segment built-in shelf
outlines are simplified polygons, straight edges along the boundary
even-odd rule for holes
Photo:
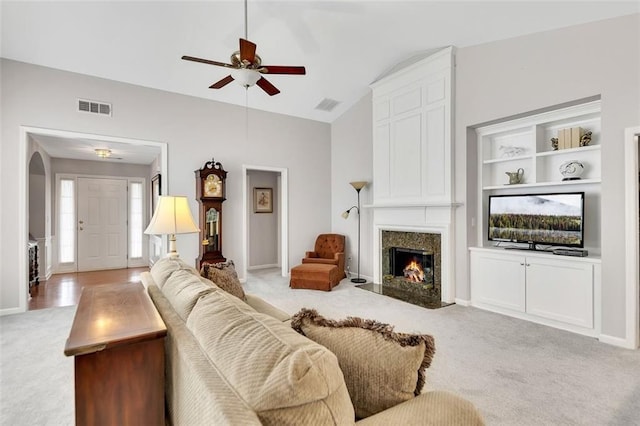
[[[362,205],[361,207],[365,209],[388,208],[399,208],[422,207],[445,207],[454,208],[459,207],[463,205],[463,203],[391,203],[387,204],[378,203],[374,204]]]
[[[525,155],[527,156],[518,156],[502,158],[492,159],[483,161],[483,164],[492,164],[506,162],[522,160],[528,160],[534,158],[530,155]]]
[[[587,103],[504,121],[476,129],[478,139],[477,186],[477,247],[470,247],[470,284],[471,304],[476,307],[590,336],[597,336],[600,330],[599,307],[601,303],[601,134],[600,101]],[[488,202],[490,196],[510,194],[548,194],[565,192],[584,192],[583,219],[583,244],[590,254],[586,257],[560,256],[547,251],[505,250],[488,240]],[[585,146],[553,150],[551,140],[567,129],[577,128],[592,132],[590,142]],[[564,181],[562,171],[566,162],[580,162],[585,167],[580,179]],[[521,184],[507,184],[514,173],[521,176]],[[577,144],[586,142],[580,139]]]
[[[563,149],[564,150],[546,151],[540,152],[536,154],[539,157],[546,156],[567,155],[576,154],[580,154],[589,151],[600,151],[600,145],[595,145],[593,146],[586,146],[577,148]]]
[[[601,183],[601,179],[579,179],[581,180],[561,181],[539,182],[534,183],[516,184],[511,185],[507,184],[501,185],[488,186],[481,188],[484,190],[491,190],[521,188],[544,187],[557,186],[578,185],[593,184],[597,184]]]

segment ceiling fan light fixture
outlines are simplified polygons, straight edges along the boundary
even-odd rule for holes
[[[241,68],[232,72],[231,74],[235,81],[236,81],[242,86],[246,88],[250,87],[256,84],[261,77],[260,73],[256,70],[243,68]]]
[[[98,157],[103,158],[107,158],[111,156],[112,152],[110,149],[106,149],[100,148],[99,149],[95,149],[95,152]]]

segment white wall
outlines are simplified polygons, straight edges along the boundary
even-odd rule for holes
[[[331,220],[332,232],[346,235],[346,248],[345,259],[351,257],[350,270],[354,275],[357,271],[357,216],[354,210],[347,220],[341,217],[342,212],[357,203],[357,193],[349,183],[353,181],[369,181],[369,185],[361,190],[361,206],[371,203],[373,198],[372,165],[373,161],[372,140],[372,98],[370,93],[365,96],[339,118],[332,123],[331,142],[332,149],[331,154]],[[373,277],[372,254],[372,222],[373,212],[366,207],[362,208],[361,225],[360,274],[369,279]]]
[[[456,53],[454,162],[456,201],[464,204],[456,210],[456,298],[470,299],[467,247],[476,243],[476,229],[470,227],[476,211],[476,153],[473,127],[490,121],[599,95],[602,99],[602,322],[602,334],[618,337],[625,335],[624,222],[620,220],[624,208],[623,189],[623,156],[624,128],[640,125],[640,14],[617,18],[458,49]],[[332,124],[332,224],[334,232],[343,232],[354,238],[356,229],[348,229],[338,216],[344,206],[350,206],[348,180],[371,176],[371,112],[369,95]],[[371,254],[363,243],[363,271],[371,273]],[[368,221],[365,235],[372,233]]]
[[[625,332],[624,257],[622,252],[624,245],[624,223],[620,220],[624,206],[623,146],[624,140],[624,128],[640,124],[640,14],[628,16],[461,49],[457,53],[456,116],[456,186],[457,200],[466,203],[455,219],[462,224],[470,220],[476,209],[473,187],[466,188],[465,179],[467,165],[475,164],[475,156],[467,154],[469,128],[481,123],[598,95],[602,97],[602,312],[602,334],[622,338]],[[467,240],[475,230],[460,226],[458,234],[458,259],[466,259]],[[458,277],[468,276],[467,262],[461,262]],[[459,284],[460,297],[469,298],[469,288]]]
[[[15,183],[19,168],[18,155],[20,125],[163,142],[168,143],[168,176],[161,177],[168,183],[168,194],[185,195],[190,198],[192,211],[197,212],[194,171],[213,157],[222,163],[228,172],[224,230],[225,240],[224,254],[238,264],[238,270],[242,270],[242,164],[287,168],[289,179],[289,255],[291,264],[297,264],[317,235],[330,227],[330,186],[326,184],[330,171],[330,128],[328,124],[281,115],[252,110],[246,115],[244,108],[202,99],[2,59],[1,68],[2,115],[1,119],[2,153],[0,168],[1,196],[3,205],[0,233],[4,240],[3,254],[0,258],[0,311],[19,307],[19,276],[27,272],[18,269],[18,230],[15,225],[18,221],[19,188]],[[113,118],[75,112],[78,97],[103,100],[113,104]],[[198,252],[198,235],[178,236],[177,247],[183,259],[194,265]],[[250,90],[249,96],[265,96],[258,90]],[[249,121],[248,141],[244,132],[247,116]]]
[[[262,171],[249,170],[247,173],[248,177],[248,186],[249,224],[248,233],[249,237],[248,248],[249,253],[248,268],[259,266],[272,265],[278,265],[279,204],[280,200],[277,181],[279,173]],[[272,188],[273,200],[272,198],[273,213],[254,213],[254,188]]]

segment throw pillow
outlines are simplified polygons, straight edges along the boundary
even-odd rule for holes
[[[304,308],[293,316],[291,325],[295,330],[329,349],[337,356],[357,417],[361,419],[380,412],[412,398],[420,393],[425,383],[425,369],[430,366],[435,350],[435,344],[432,336],[426,335],[396,333],[390,325],[354,317],[339,321],[325,319],[314,310]]]
[[[202,276],[210,280],[219,287],[225,291],[239,298],[244,301],[246,301],[246,297],[234,266],[233,261],[229,260],[230,261],[213,264],[203,264],[200,272]]]

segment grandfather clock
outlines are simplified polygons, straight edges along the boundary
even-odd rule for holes
[[[212,160],[205,163],[201,169],[195,171],[196,179],[196,197],[199,203],[200,248],[197,263],[200,268],[205,263],[214,263],[226,261],[222,253],[223,242],[222,237],[222,204],[225,200],[226,190],[226,179],[227,173],[220,162],[215,162],[213,158]]]

